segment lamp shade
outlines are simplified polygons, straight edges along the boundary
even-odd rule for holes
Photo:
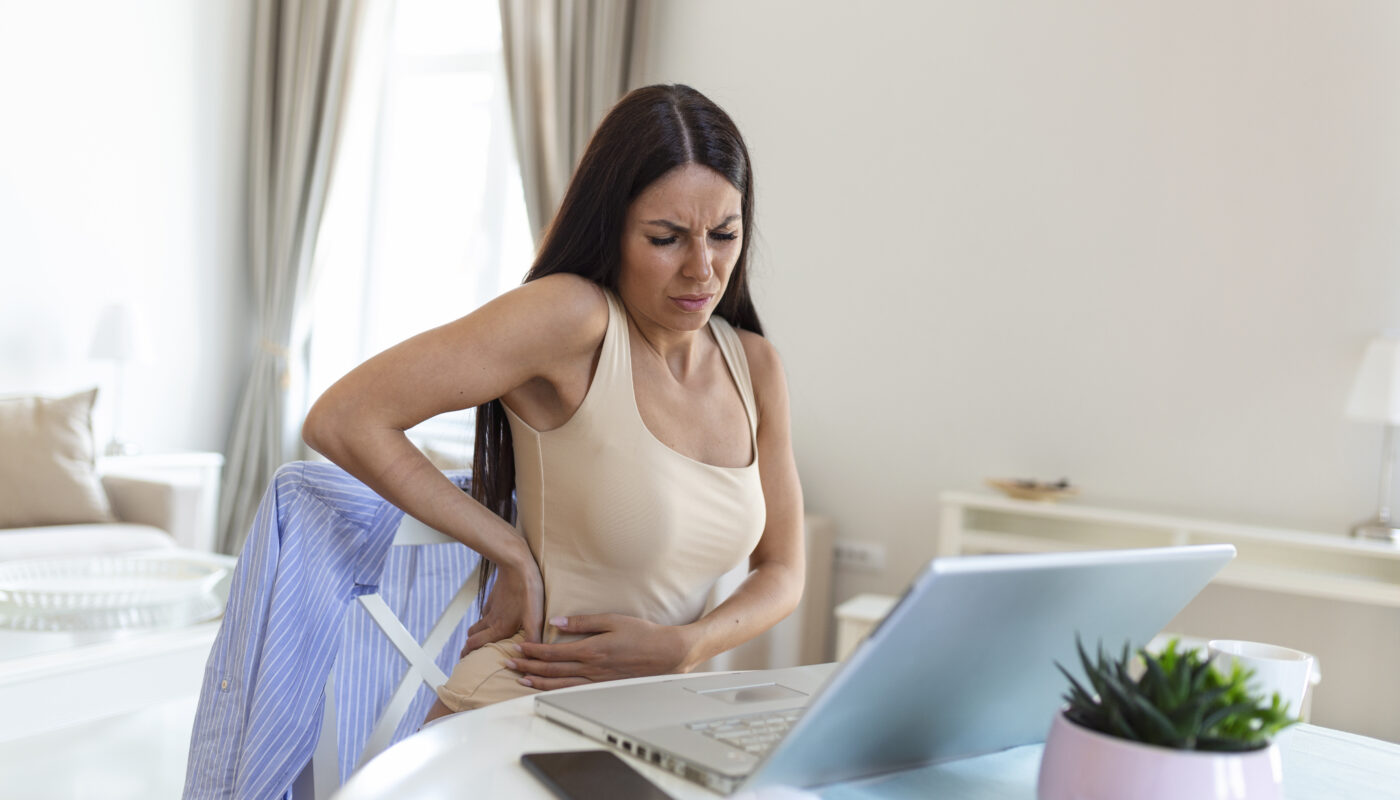
[[[128,305],[109,305],[101,312],[94,334],[90,351],[90,357],[97,360],[134,361],[143,355],[144,342],[135,316]]]
[[[1347,415],[1355,419],[1393,424],[1400,424],[1400,340],[1382,337],[1374,339],[1369,343],[1354,382],[1346,411]]]

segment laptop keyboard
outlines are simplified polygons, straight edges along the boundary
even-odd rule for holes
[[[745,751],[756,756],[761,756],[786,734],[805,709],[798,708],[769,713],[692,723],[688,725],[690,729]]]

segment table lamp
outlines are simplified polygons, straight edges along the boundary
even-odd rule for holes
[[[137,360],[142,354],[143,341],[135,316],[128,305],[109,305],[103,309],[94,334],[89,356],[95,360],[107,360],[115,362],[115,378],[113,390],[113,419],[112,436],[105,449],[105,455],[131,455],[139,449],[120,438],[124,373],[128,363]]]
[[[1400,543],[1400,530],[1392,516],[1391,497],[1396,456],[1396,426],[1400,424],[1400,339],[1379,336],[1369,343],[1352,388],[1346,411],[1349,417],[1363,421],[1384,423],[1385,431],[1378,512],[1375,517],[1353,526],[1351,536]]]

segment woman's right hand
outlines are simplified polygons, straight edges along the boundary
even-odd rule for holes
[[[525,554],[513,564],[496,564],[497,573],[493,587],[484,604],[481,618],[468,629],[468,638],[461,653],[462,657],[486,644],[507,639],[522,631],[527,642],[541,642],[544,614],[544,600],[543,581],[537,564],[522,539],[520,545]]]

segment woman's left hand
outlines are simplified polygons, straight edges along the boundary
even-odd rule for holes
[[[588,634],[585,638],[566,643],[550,644],[522,642],[518,647],[520,654],[506,665],[522,674],[521,683],[544,691],[587,683],[686,671],[683,664],[691,648],[682,628],[657,624],[635,617],[610,613],[557,618],[549,621],[562,632],[570,634]]]

